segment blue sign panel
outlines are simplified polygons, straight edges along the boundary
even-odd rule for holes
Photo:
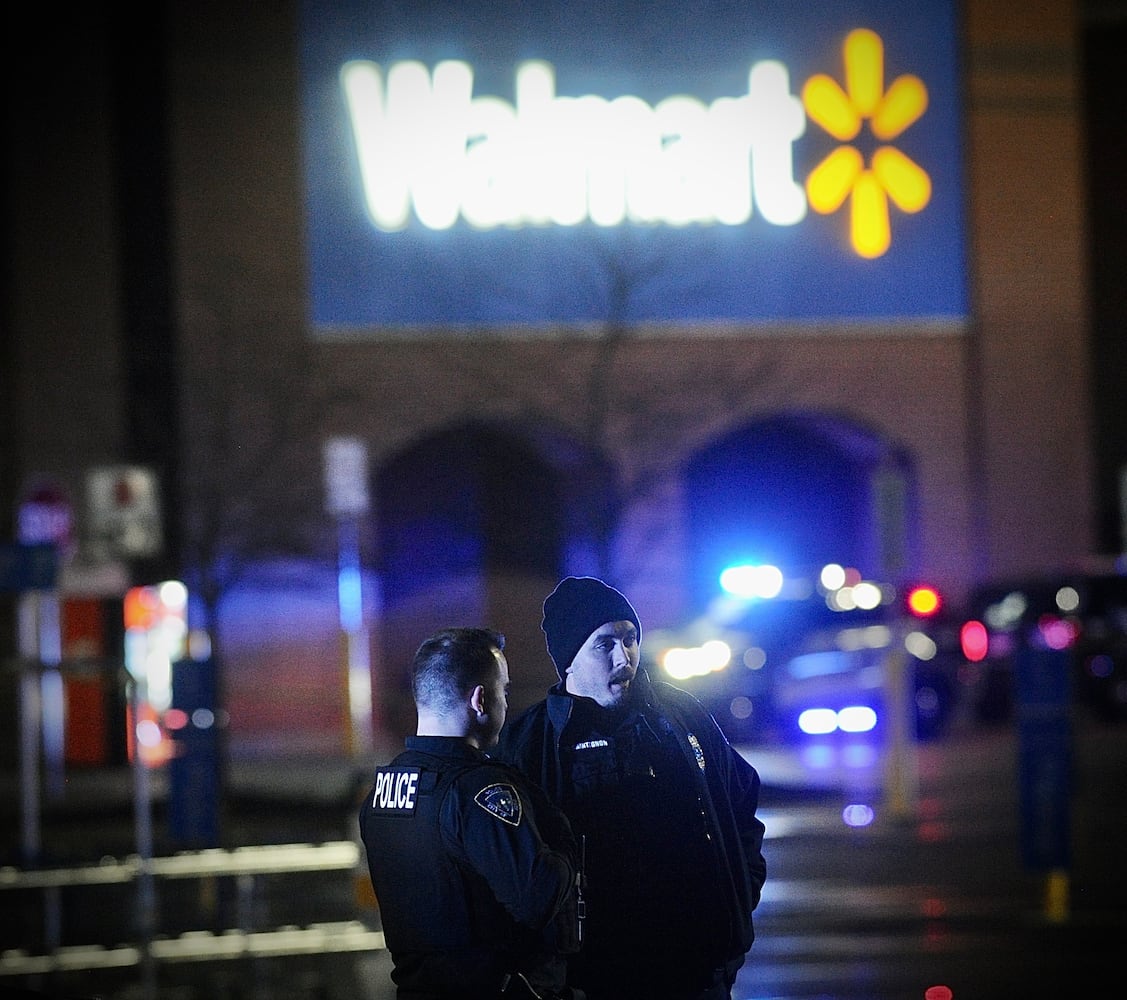
[[[1072,756],[1071,691],[1072,681],[1070,653],[1066,650],[1023,648],[1018,653],[1016,665],[1016,703],[1019,743],[1019,771],[1022,855],[1026,866],[1035,870],[1065,869],[1071,864],[1070,834],[1073,760]]]
[[[170,838],[181,847],[204,848],[218,847],[220,838],[220,813],[219,734],[215,719],[217,700],[217,677],[213,660],[179,660],[172,667],[172,708],[180,713],[182,724],[172,730],[175,752],[168,764],[168,821]]]
[[[0,591],[48,590],[55,587],[58,573],[58,550],[53,544],[43,543],[36,544],[4,543],[0,545]]]
[[[301,26],[310,293],[314,331],[336,335],[390,328],[605,323],[747,322],[765,324],[871,321],[959,326],[967,316],[957,19],[953,0],[857,0],[850,2],[627,0],[490,0],[304,0]]]

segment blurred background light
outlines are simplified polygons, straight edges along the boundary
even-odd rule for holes
[[[922,585],[911,588],[906,600],[908,610],[914,615],[921,617],[928,617],[937,613],[940,609],[942,602],[938,591],[933,587]]]
[[[669,676],[675,679],[684,679],[706,675],[726,668],[731,661],[731,648],[721,640],[710,640],[699,647],[672,647],[663,653],[661,659],[662,667]]]
[[[869,805],[857,803],[847,805],[843,810],[842,818],[846,825],[854,828],[868,826],[873,822],[875,815],[874,811]]]
[[[845,572],[842,566],[836,563],[832,563],[824,566],[820,572],[819,581],[822,588],[826,591],[833,591],[838,589],[844,585],[845,581]]]
[[[837,726],[844,732],[857,733],[870,731],[876,726],[877,718],[876,712],[870,706],[847,706],[838,711],[836,716]]]
[[[977,620],[969,620],[962,625],[960,631],[960,642],[961,650],[966,659],[972,662],[979,662],[986,657],[989,647],[989,637],[985,626]]]
[[[720,585],[727,592],[739,597],[752,598],[771,599],[779,595],[783,585],[783,574],[779,568],[770,564],[760,565],[743,564],[726,568],[720,575]]]
[[[836,730],[838,726],[837,714],[834,710],[827,708],[811,708],[803,711],[798,718],[798,725],[801,731],[809,735],[821,735],[830,733]]]

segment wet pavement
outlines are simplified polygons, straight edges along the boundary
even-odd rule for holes
[[[848,753],[819,759],[823,795],[815,802],[786,804],[770,754],[757,752],[777,781],[767,796],[769,878],[757,917],[758,938],[733,995],[739,1000],[834,998],[838,1000],[965,1000],[1118,996],[1119,954],[1127,927],[1127,868],[1118,846],[1127,825],[1127,734],[1121,729],[1086,728],[1075,740],[1073,795],[1067,806],[1071,840],[1071,863],[1063,870],[1029,867],[1021,849],[1031,827],[1020,803],[1021,767],[1016,740],[1010,730],[976,731],[919,748],[917,756],[918,794],[891,809],[882,763],[848,765]]]
[[[810,752],[764,745],[740,747],[761,772],[769,878],[757,917],[758,938],[733,992],[735,1000],[967,1000],[1118,996],[1119,955],[1127,930],[1127,866],[1119,850],[1127,819],[1127,729],[1078,724],[1072,744],[1072,794],[1065,806],[1070,834],[1069,865],[1058,871],[1030,868],[1021,854],[1029,823],[1021,808],[1019,742],[1012,728],[966,729],[898,756],[897,772],[862,744],[828,741]],[[345,760],[232,764],[221,851],[209,855],[215,874],[189,877],[167,870],[153,879],[151,907],[143,905],[143,886],[126,864],[137,847],[132,785],[128,772],[69,774],[63,801],[44,803],[41,871],[63,871],[118,866],[121,882],[5,890],[0,895],[0,990],[34,989],[47,996],[97,996],[109,1000],[344,1000],[393,1000],[388,959],[355,842],[355,804],[368,770]],[[16,789],[4,788],[2,878],[30,876],[18,863],[19,827]],[[169,867],[177,845],[169,839],[161,776],[153,775],[153,859]],[[153,958],[128,947],[143,939],[146,912],[154,922]],[[17,975],[48,951],[50,968]],[[105,968],[80,968],[95,953]],[[203,855],[191,854],[187,865],[201,869]]]

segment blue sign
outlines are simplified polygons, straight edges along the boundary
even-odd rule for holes
[[[58,569],[58,552],[53,544],[18,544],[0,543],[0,591],[48,590],[55,588]]]
[[[872,321],[960,327],[967,315],[957,17],[953,0],[863,0],[813,3],[656,0],[497,0],[486,5],[454,0],[303,0],[301,26],[309,284],[314,331],[324,335],[371,335],[375,328],[625,323],[748,322],[763,325]]]
[[[1023,647],[1017,654],[1015,682],[1019,753],[1019,778],[1022,854],[1026,866],[1034,870],[1067,869],[1071,859],[1070,835],[1072,783],[1071,660],[1069,651]]]
[[[211,848],[219,846],[221,795],[218,722],[216,718],[218,681],[214,661],[179,660],[172,667],[172,708],[178,717],[178,725],[171,731],[176,750],[168,764],[168,825],[170,838],[182,847]]]

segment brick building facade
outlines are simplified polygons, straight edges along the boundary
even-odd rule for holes
[[[378,713],[396,730],[403,722],[402,665],[426,630],[455,618],[487,620],[510,634],[510,658],[532,695],[552,676],[538,630],[540,602],[559,571],[605,571],[629,591],[647,623],[672,625],[690,609],[692,461],[718,441],[780,418],[827,420],[908,467],[912,497],[910,570],[957,595],[979,580],[1084,563],[1095,553],[1085,173],[1078,12],[1071,3],[1040,5],[974,0],[963,5],[971,320],[965,328],[857,324],[832,327],[719,327],[629,331],[621,340],[563,327],[524,337],[509,331],[335,340],[311,338],[307,318],[296,13],[291,5],[165,5],[132,28],[145,40],[124,45],[114,24],[95,12],[73,14],[77,27],[38,49],[40,85],[9,86],[8,252],[2,507],[9,521],[32,480],[56,482],[71,495],[81,536],[85,474],[92,467],[133,461],[155,467],[165,481],[170,545],[163,563],[134,572],[178,571],[195,556],[208,512],[253,518],[255,545],[312,552],[318,572],[303,573],[300,623],[240,593],[220,622],[234,741],[269,750],[333,749],[340,691],[333,572],[335,526],[323,510],[321,447],[331,435],[357,436],[368,446],[373,510],[362,524]],[[391,559],[388,546],[428,512],[401,502],[400,483],[432,501],[473,481],[466,503],[486,536],[506,538],[411,594],[375,573]],[[611,485],[624,508],[608,554],[601,553],[598,518]],[[302,704],[323,721],[293,733]],[[523,535],[520,527],[548,508],[555,514]],[[273,722],[264,708],[293,692]],[[508,501],[489,492],[500,481]]]

